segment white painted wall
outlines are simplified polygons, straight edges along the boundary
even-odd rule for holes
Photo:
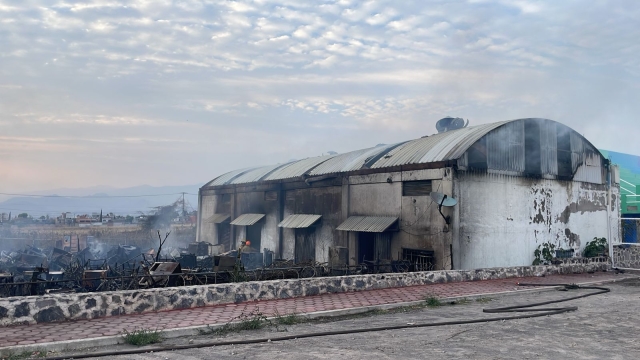
[[[530,265],[534,259],[534,251],[540,243],[550,242],[563,249],[573,248],[577,253],[583,249],[586,243],[596,237],[608,237],[607,204],[607,192],[604,185],[595,185],[584,183],[537,179],[487,174],[469,174],[459,173],[455,183],[455,193],[459,203],[454,221],[454,264],[457,269],[468,269],[493,267]],[[614,235],[614,242],[619,235]]]
[[[279,229],[277,226],[279,222],[278,210],[274,207],[272,211],[268,211],[265,217],[265,222],[261,230],[261,248],[258,250],[262,253],[265,248],[275,252],[277,255],[279,252],[279,242],[278,238],[279,234]]]

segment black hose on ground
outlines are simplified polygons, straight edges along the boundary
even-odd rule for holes
[[[577,307],[540,308],[532,309],[534,307],[569,301],[610,292],[608,288],[592,286],[580,286],[573,284],[529,284],[519,283],[518,286],[542,286],[547,287],[552,286],[565,287],[561,290],[568,290],[585,289],[598,291],[577,296],[556,300],[491,309],[482,309],[486,313],[507,313],[532,312],[532,314],[503,317],[496,317],[466,320],[386,326],[310,333],[267,338],[227,341],[217,341],[194,344],[150,347],[150,348],[103,352],[89,354],[82,354],[48,357],[44,360],[58,360],[125,355],[182,350],[209,347],[255,344],[284,341],[308,338],[351,334],[415,328],[433,327],[495,322],[501,321],[534,318],[561,314],[577,310]]]

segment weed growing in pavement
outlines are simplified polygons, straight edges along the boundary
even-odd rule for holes
[[[483,303],[487,303],[492,301],[492,299],[487,297],[481,297],[476,299],[476,302]]]
[[[268,325],[272,324],[270,320],[267,319],[265,315],[260,312],[259,309],[256,309],[249,314],[245,314],[243,313],[232,319],[227,323],[220,327],[213,329],[209,328],[206,330],[199,330],[200,335],[208,335],[223,336],[228,334],[245,330],[256,330],[261,329]]]
[[[440,300],[438,298],[431,296],[426,299],[426,303],[428,307],[438,307],[442,306],[442,304]]]
[[[34,351],[26,351],[19,354],[12,354],[6,355],[0,358],[0,359],[5,360],[21,360],[28,359],[43,358],[47,356],[47,351],[45,350],[38,350]]]
[[[276,310],[275,318],[275,322],[280,325],[292,325],[300,323],[306,320],[302,318],[294,313],[289,314],[285,315],[280,315]]]
[[[156,330],[139,329],[141,330],[135,330],[131,332],[124,330],[122,336],[125,342],[130,345],[141,346],[163,342],[162,334]]]

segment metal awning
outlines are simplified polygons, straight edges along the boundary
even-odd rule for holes
[[[231,225],[248,226],[256,224],[259,221],[264,217],[265,217],[265,214],[252,214],[248,213],[250,214],[243,214],[239,216],[230,223]]]
[[[208,218],[207,218],[205,222],[210,223],[216,223],[214,224],[222,223],[230,219],[230,214],[226,214],[220,213],[219,214],[215,214]]]
[[[336,228],[336,230],[363,232],[374,232],[378,233],[383,232],[390,228],[395,223],[398,221],[398,217],[387,217],[365,216],[351,216]]]
[[[281,222],[278,225],[278,227],[289,228],[308,228],[319,220],[323,216],[319,215],[295,214],[296,215],[291,215],[287,217]]]

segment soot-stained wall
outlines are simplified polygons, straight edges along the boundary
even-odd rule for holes
[[[456,230],[454,237],[454,260],[456,268],[469,269],[485,266],[518,266],[531,264],[534,259],[534,252],[538,245],[549,242],[563,249],[574,249],[576,254],[580,254],[586,243],[596,237],[609,237],[609,226],[613,226],[612,239],[615,243],[619,236],[616,230],[619,207],[617,203],[612,201],[611,213],[607,212],[608,191],[606,186],[579,182],[537,179],[491,174],[481,174],[459,173],[455,184],[456,194],[459,200]],[[614,196],[618,190],[613,189]]]

